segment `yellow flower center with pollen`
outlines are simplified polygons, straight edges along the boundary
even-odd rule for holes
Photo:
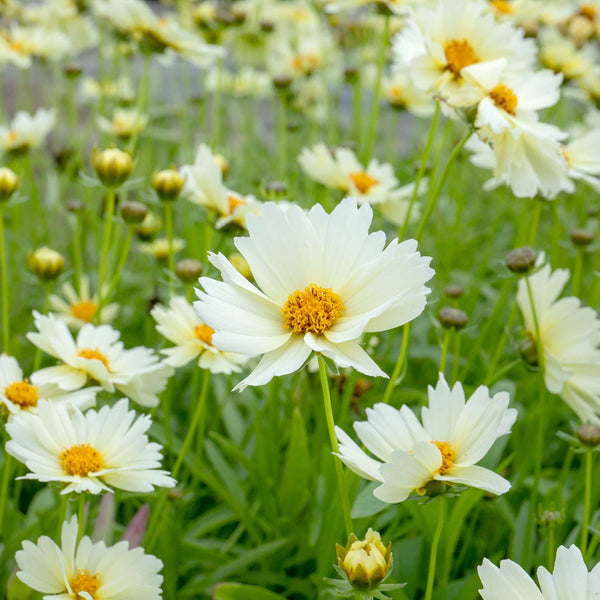
[[[456,452],[448,442],[434,441],[433,444],[439,449],[442,456],[442,464],[438,471],[440,475],[445,475],[454,465],[454,461],[456,457]]]
[[[23,408],[36,407],[39,399],[38,387],[29,384],[28,379],[20,382],[15,382],[6,387],[4,391],[5,396],[13,403]]]
[[[86,592],[95,598],[95,594],[102,585],[102,583],[98,573],[94,575],[90,575],[89,570],[81,569],[72,577],[69,582],[72,591],[75,595],[75,598],[78,600],[83,597],[79,594],[82,592]]]
[[[82,300],[71,305],[71,312],[73,316],[77,318],[86,322],[90,322],[95,314],[97,309],[97,302],[90,300]]]
[[[228,195],[228,202],[229,214],[233,213],[235,209],[239,206],[246,204],[245,200],[242,199],[232,195]]]
[[[215,331],[206,324],[202,324],[194,327],[195,337],[202,342],[208,345],[212,345],[212,338]]]
[[[370,188],[379,183],[379,181],[371,176],[365,172],[353,172],[348,175],[360,193],[365,194],[369,192]]]
[[[477,58],[474,50],[467,40],[452,40],[445,45],[445,54],[447,63],[447,67],[456,77],[460,76],[461,70],[466,67],[479,62]]]
[[[14,143],[18,140],[19,136],[18,132],[14,131],[9,131],[7,135],[8,139],[8,140],[10,143]]]
[[[491,5],[499,12],[507,15],[512,13],[512,8],[511,3],[505,0],[492,0]]]
[[[597,11],[595,7],[591,4],[583,4],[580,6],[579,13],[580,15],[590,20],[590,21],[594,21],[597,16]]]
[[[83,348],[78,354],[78,356],[83,358],[90,359],[97,359],[103,363],[107,370],[109,370],[109,362],[107,357],[98,350],[98,348],[94,349],[88,348]]]
[[[344,306],[340,297],[329,288],[323,288],[315,284],[311,284],[303,290],[296,290],[289,296],[283,307],[284,326],[291,329],[295,333],[310,333],[322,334],[331,328],[335,321],[343,312]]]
[[[503,110],[513,116],[516,114],[518,99],[515,93],[508,87],[502,84],[497,84],[491,91],[489,95],[497,107]]]
[[[88,443],[73,446],[62,451],[59,457],[62,467],[67,474],[71,476],[79,475],[85,478],[89,473],[93,473],[102,469],[103,465],[102,457],[100,453]]]

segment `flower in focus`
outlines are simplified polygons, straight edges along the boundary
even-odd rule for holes
[[[198,359],[198,366],[203,369],[207,369],[214,373],[227,373],[238,372],[241,364],[247,362],[247,357],[242,355],[218,350],[212,345],[212,337],[215,331],[201,321],[191,305],[183,296],[172,297],[167,308],[157,303],[150,313],[157,323],[156,330],[167,339],[175,344],[174,347],[160,350],[166,357],[165,362],[174,367],[181,367],[193,360]]]
[[[386,376],[359,344],[362,333],[388,330],[399,326],[417,317],[423,311],[429,289],[424,285],[435,273],[429,266],[430,259],[419,254],[415,240],[393,241],[385,248],[385,233],[368,233],[373,214],[369,205],[357,207],[355,199],[343,200],[329,215],[318,203],[307,214],[299,206],[290,206],[285,210],[272,203],[266,203],[259,216],[247,215],[248,237],[234,239],[237,249],[248,262],[257,286],[246,280],[222,254],[210,254],[210,261],[221,272],[223,282],[204,277],[199,280],[205,291],[197,290],[199,300],[194,306],[202,321],[215,330],[212,343],[219,350],[263,357],[250,375],[235,387],[241,389],[248,385],[264,385],[274,376],[288,374],[301,368],[313,351],[328,356],[340,367],[352,367],[367,375]]]
[[[43,144],[48,134],[54,126],[55,120],[55,111],[39,108],[33,116],[23,111],[17,113],[13,120],[7,126],[0,126],[0,149],[8,153],[19,153],[38,148]]]
[[[66,282],[61,286],[63,297],[53,294],[49,295],[49,303],[51,310],[55,311],[55,315],[73,329],[77,330],[86,323],[90,323],[96,314],[98,306],[98,300],[97,295],[92,296],[90,292],[89,278],[85,276],[81,276],[79,294],[70,282]],[[112,303],[103,307],[100,314],[100,323],[109,323],[114,319],[119,309],[118,304]]]
[[[508,598],[515,598],[526,600],[560,600],[564,599],[575,600],[586,600],[600,596],[600,564],[589,572],[585,561],[578,547],[572,545],[568,548],[562,546],[558,548],[552,574],[544,567],[538,567],[537,573],[539,588],[526,571],[512,560],[502,560],[498,568],[486,558],[478,568],[478,573],[484,588],[479,590],[481,597],[485,600],[504,600]]]
[[[108,325],[95,326],[89,323],[84,324],[79,331],[75,340],[69,331],[66,324],[53,315],[45,316],[34,311],[35,324],[38,330],[27,334],[28,339],[43,351],[60,360],[62,364],[41,369],[32,376],[32,382],[36,385],[51,383],[55,384],[65,391],[73,391],[84,386],[90,381],[96,381],[105,390],[112,393],[117,390],[143,406],[155,406],[159,403],[157,394],[165,389],[167,378],[173,374],[173,369],[159,360],[152,350],[141,346],[126,350],[119,339],[120,333]]]
[[[75,516],[62,524],[60,547],[47,536],[40,537],[36,544],[24,540],[22,549],[14,555],[18,566],[17,577],[32,589],[45,594],[44,598],[84,600],[121,600],[125,598],[143,598],[147,600],[158,600],[162,597],[161,586],[163,578],[159,573],[163,566],[162,562],[153,555],[145,554],[141,547],[129,549],[129,542],[122,541],[108,548],[103,541],[93,542],[87,535],[78,540],[78,520]]]
[[[341,428],[336,428],[339,443],[339,457],[350,469],[362,477],[382,483],[373,494],[383,502],[394,503],[405,501],[412,492],[426,493],[428,484],[433,481],[468,485],[499,495],[510,490],[510,483],[494,472],[476,464],[484,457],[498,438],[509,433],[518,411],[508,408],[509,396],[505,391],[490,397],[488,387],[480,386],[466,402],[462,385],[457,382],[451,390],[441,373],[436,387],[428,387],[429,406],[422,409],[422,425],[406,404],[399,410],[380,402],[367,411],[367,421],[354,423],[355,431],[367,449],[380,460],[376,460],[367,455]]]
[[[38,414],[21,413],[9,421],[5,427],[10,437],[5,450],[32,471],[21,478],[45,482],[56,482],[64,485],[61,494],[89,492],[96,495],[116,488],[132,492],[153,492],[155,487],[172,487],[176,484],[167,472],[159,469],[162,457],[160,445],[150,441],[145,433],[151,426],[150,415],[141,415],[136,419],[136,412],[128,410],[128,399],[121,399],[112,407],[104,406],[98,411],[89,409],[85,414],[76,408],[71,411],[65,406],[42,400],[38,404]]]

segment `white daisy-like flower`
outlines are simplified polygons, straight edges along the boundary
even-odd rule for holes
[[[55,122],[55,110],[38,109],[34,115],[30,115],[22,111],[18,112],[12,121],[6,126],[0,126],[0,148],[5,152],[23,152],[40,147],[51,130]]]
[[[419,316],[424,309],[429,289],[424,285],[435,273],[429,266],[430,258],[420,256],[416,240],[392,241],[386,248],[384,232],[368,233],[373,214],[368,204],[358,208],[354,199],[347,198],[328,215],[318,203],[307,214],[298,206],[291,206],[284,210],[273,203],[266,203],[259,216],[249,215],[247,219],[249,237],[236,237],[234,243],[249,265],[257,286],[244,278],[222,254],[210,254],[210,261],[221,273],[223,282],[204,277],[199,280],[205,291],[197,290],[199,300],[194,306],[202,321],[215,330],[212,344],[220,350],[262,357],[256,368],[235,389],[268,383],[273,376],[289,374],[302,367],[313,351],[326,355],[341,367],[353,367],[367,375],[382,376],[386,375],[360,346],[361,334],[395,328]]]
[[[49,305],[51,310],[55,312],[56,316],[67,324],[71,328],[77,330],[86,323],[89,323],[95,317],[98,305],[98,300],[97,295],[92,295],[90,291],[89,277],[85,276],[81,276],[79,293],[77,293],[73,285],[69,282],[65,282],[61,287],[63,297],[53,294],[49,295]],[[114,319],[119,309],[118,304],[112,303],[103,307],[100,314],[100,323],[109,323]],[[106,289],[108,292],[108,285]]]
[[[157,323],[156,330],[167,339],[175,344],[174,347],[160,350],[166,357],[165,362],[174,367],[181,367],[193,360],[197,359],[200,368],[209,370],[213,373],[230,373],[240,371],[240,365],[248,361],[248,357],[241,355],[218,350],[211,344],[214,330],[200,320],[190,303],[184,297],[179,296],[171,298],[168,308],[158,304],[153,307],[151,314]]]
[[[600,320],[596,312],[591,307],[583,307],[580,300],[574,296],[558,299],[570,276],[568,269],[551,270],[551,265],[547,264],[528,277],[531,290],[543,353],[544,376],[547,389],[552,393],[559,395],[575,412],[582,421],[600,424]],[[524,318],[527,337],[535,344],[536,338],[536,326],[525,278],[519,281],[517,301]],[[543,264],[543,255],[538,260]]]
[[[145,554],[142,547],[131,548],[126,540],[109,547],[102,541],[94,543],[87,535],[78,540],[78,516],[73,516],[70,521],[63,522],[61,530],[61,542],[60,546],[47,536],[40,537],[35,544],[24,540],[22,549],[14,555],[19,569],[16,574],[23,583],[44,595],[46,600],[155,600],[160,600],[163,577],[159,574],[164,564],[153,555]]]
[[[406,71],[397,68],[390,76],[383,78],[381,86],[381,95],[393,108],[405,110],[418,117],[425,118],[433,115],[435,108],[435,104],[431,96],[416,87]]]
[[[571,178],[577,180],[581,180],[588,184],[595,191],[600,193],[600,127],[573,139],[562,147],[562,153],[567,163],[568,173]]]
[[[63,486],[61,494],[88,492],[94,494],[113,491],[112,487],[132,492],[153,492],[155,487],[172,487],[176,484],[167,471],[160,470],[162,456],[160,444],[150,442],[145,432],[151,427],[150,415],[140,415],[136,420],[136,412],[128,410],[128,399],[121,399],[112,407],[104,406],[98,411],[89,409],[85,414],[76,408],[69,412],[67,407],[43,400],[39,401],[37,414],[21,413],[9,421],[5,427],[11,438],[6,445],[6,451],[25,465],[31,472],[21,478],[45,482],[57,482]]]
[[[539,567],[537,573],[539,588],[526,571],[512,560],[502,560],[498,568],[486,558],[478,568],[478,573],[483,586],[479,591],[483,600],[504,600],[508,598],[519,600],[590,600],[600,596],[600,564],[595,566],[590,573],[579,547],[572,545],[568,548],[561,546],[557,549],[553,572],[551,574],[545,567]]]
[[[510,490],[510,483],[495,472],[477,465],[499,437],[508,434],[517,416],[517,410],[508,408],[509,394],[501,391],[490,398],[488,387],[480,386],[467,401],[461,383],[457,383],[450,389],[441,372],[436,388],[428,387],[429,406],[421,408],[423,425],[405,404],[398,410],[386,404],[380,403],[367,410],[367,421],[354,423],[355,430],[363,445],[380,460],[371,459],[341,428],[336,428],[340,459],[358,475],[382,484],[374,490],[374,495],[384,502],[395,503],[405,501],[412,492],[423,493],[428,483],[433,480],[476,487],[498,495]]]
[[[135,108],[116,108],[110,120],[102,116],[98,116],[97,120],[100,130],[110,135],[116,136],[124,140],[128,139],[144,130],[148,122],[148,116],[140,112]]]
[[[39,332],[27,333],[28,340],[48,354],[60,360],[62,364],[41,369],[32,376],[33,385],[55,384],[65,391],[77,390],[86,385],[90,380],[98,383],[105,390],[112,393],[117,390],[141,405],[148,407],[157,406],[159,401],[157,394],[165,389],[167,380],[174,372],[172,368],[159,360],[152,350],[141,346],[126,350],[120,340],[120,333],[108,325],[95,326],[89,323],[83,324],[75,340],[65,324],[53,315],[45,316],[34,311],[35,324]]]
[[[85,410],[95,404],[97,393],[102,389],[98,387],[88,387],[72,392],[66,392],[54,384],[35,385],[25,378],[22,370],[17,361],[14,357],[3,354],[0,358],[0,405],[4,406],[11,416],[24,411],[36,413],[38,402],[43,399],[56,403],[63,403],[69,406],[76,406],[81,410]]]
[[[168,259],[170,249],[174,255],[175,254],[181,251],[186,246],[186,242],[181,238],[173,238],[171,246],[169,243],[169,239],[165,237],[166,238],[157,238],[151,242],[145,243],[141,243],[139,246],[140,251],[144,254],[154,257],[158,261],[165,261]]]

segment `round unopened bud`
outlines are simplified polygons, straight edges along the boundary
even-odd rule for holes
[[[80,76],[82,71],[81,67],[76,65],[67,65],[64,69],[64,73],[67,78],[74,79]]]
[[[351,83],[356,83],[359,78],[359,69],[355,66],[347,66],[344,70],[344,77],[346,82]]]
[[[222,173],[223,177],[226,177],[229,172],[230,168],[229,162],[226,157],[221,154],[214,154],[213,159],[220,169]]]
[[[559,523],[563,521],[563,516],[561,512],[556,510],[546,510],[540,515],[539,520],[540,524],[547,526],[554,524]]]
[[[444,295],[450,298],[457,299],[463,296],[465,291],[461,285],[457,284],[448,284],[443,291]]]
[[[588,230],[581,228],[571,231],[570,236],[571,240],[575,246],[581,247],[585,247],[591,244],[594,240],[594,233]]]
[[[180,280],[185,283],[191,283],[197,281],[203,271],[203,266],[201,262],[195,259],[190,258],[178,261],[175,265],[175,273]]]
[[[167,496],[169,501],[174,501],[179,500],[183,498],[183,492],[180,488],[176,487],[173,487],[168,490]]]
[[[148,213],[148,209],[145,204],[135,201],[125,201],[120,208],[121,215],[126,224],[133,225],[137,225],[142,224]]]
[[[285,197],[287,194],[287,186],[284,182],[278,181],[268,181],[264,186],[264,190],[265,196],[269,199],[277,199]]]
[[[45,246],[37,249],[28,256],[28,263],[30,268],[38,278],[44,281],[48,281],[56,279],[63,271],[65,262],[62,254]]]
[[[532,366],[537,366],[538,364],[537,345],[535,340],[531,334],[527,331],[526,336],[523,340],[520,345],[519,350],[521,356],[525,361],[527,363]]]
[[[600,445],[600,427],[596,425],[590,424],[583,424],[576,430],[576,435],[580,442],[587,447],[594,448]]]
[[[268,33],[269,33],[273,31],[275,27],[275,23],[272,21],[264,20],[260,22],[260,28],[263,32]]]
[[[8,167],[0,167],[0,203],[7,202],[18,188],[20,181],[19,177]]]
[[[425,495],[430,497],[434,497],[442,495],[446,492],[447,486],[445,482],[436,480],[431,480],[424,487],[416,491],[421,495]]]
[[[100,180],[106,187],[115,188],[121,185],[128,179],[132,172],[133,168],[133,157],[128,153],[116,148],[111,148],[103,150],[94,149],[92,157],[92,164]]]
[[[152,180],[152,185],[160,199],[165,202],[173,202],[178,198],[184,183],[184,179],[175,168],[165,169],[154,174]]]
[[[526,246],[512,250],[506,257],[506,265],[513,273],[524,274],[529,272],[535,265],[537,254],[535,250],[527,246]]]
[[[288,89],[291,85],[293,81],[293,77],[286,75],[280,75],[278,76],[273,76],[272,81],[274,87],[279,90],[284,90]]]
[[[247,261],[242,255],[237,253],[234,253],[229,256],[229,260],[236,270],[243,276],[247,279],[250,280],[254,277]]]
[[[462,310],[446,306],[439,310],[438,317],[440,322],[444,328],[458,330],[462,329],[466,326],[468,319],[466,313]]]
[[[85,206],[83,202],[84,201],[82,201],[78,199],[71,199],[70,201],[69,199],[67,206],[67,210],[72,213],[77,213],[83,211]]]

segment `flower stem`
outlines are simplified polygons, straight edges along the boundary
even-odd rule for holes
[[[320,380],[322,389],[327,426],[332,450],[334,454],[338,454],[338,445],[335,430],[329,385],[327,377],[327,368],[323,357],[319,353],[318,357]],[[345,526],[347,535],[350,536],[353,532],[353,527],[349,502],[342,463],[338,456],[334,456],[337,479]]]
[[[541,216],[542,208],[542,200],[537,200],[534,208],[532,221],[529,234],[527,244],[530,246],[534,246]]]
[[[591,448],[586,450],[585,465],[585,480],[584,503],[584,515],[581,534],[581,551],[585,561],[587,558],[586,554],[588,546],[589,530],[591,510],[592,475],[593,456]]]
[[[442,345],[441,354],[440,360],[439,371],[445,375],[445,371],[447,356],[451,334],[451,329],[447,329],[444,334]]]
[[[578,250],[575,258],[575,262],[573,271],[572,284],[572,292],[573,296],[578,297],[581,283],[583,264],[583,253],[579,250]]]
[[[168,267],[170,274],[174,274],[175,269],[174,266],[173,237],[173,215],[172,204],[169,202],[165,202],[165,222],[168,244]],[[173,281],[170,277],[169,291],[171,296],[173,293],[174,286]]]
[[[439,508],[438,521],[431,547],[430,554],[426,590],[424,600],[431,600],[433,594],[433,590],[435,577],[438,549],[441,535],[444,525],[446,513],[446,505],[444,497],[440,497],[439,502]]]
[[[4,229],[4,220],[2,207],[0,205],[0,274],[1,278],[0,283],[2,289],[1,293],[2,317],[2,349],[5,354],[10,354],[10,334],[9,301],[9,297],[8,278],[5,242]]]
[[[459,331],[456,331],[454,335],[455,335],[453,352],[453,359],[451,375],[451,381],[452,386],[457,380],[458,376],[460,364],[461,344],[461,336]]]
[[[42,315],[47,315],[49,311],[50,284],[47,281],[44,285],[44,303],[42,311]],[[37,371],[40,367],[42,358],[42,350],[38,347],[35,354],[33,366],[33,371]]]
[[[115,190],[108,187],[106,195],[106,222],[104,230],[104,236],[103,245],[98,274],[98,305],[95,317],[99,324],[100,314],[106,299],[103,293],[103,287],[106,275],[106,270],[108,254],[112,235],[112,230],[115,207]]]
[[[12,465],[12,458],[5,450],[4,457],[2,483],[0,489],[0,534],[2,534],[4,539],[6,538],[3,526],[3,522],[7,507],[8,497],[8,490],[11,477]]]
[[[79,497],[78,516],[78,542],[80,541],[85,531],[84,520],[85,522],[85,511],[86,497],[84,493],[81,493]]]
[[[397,381],[404,366],[406,359],[410,334],[410,323],[406,323],[403,327],[403,336],[401,349],[391,377],[387,385],[382,401],[384,403],[388,403]]]
[[[75,289],[79,292],[81,288],[81,283],[83,259],[83,255],[81,242],[82,220],[82,212],[80,209],[75,216],[75,224],[73,234],[73,253],[74,275],[74,279]]]
[[[133,230],[129,227],[126,239],[124,245],[122,249],[121,256],[117,269],[113,277],[108,290],[104,297],[105,302],[111,297],[117,286],[120,280],[120,276],[123,270],[127,260],[132,239]]]
[[[283,182],[286,180],[287,170],[287,100],[285,96],[286,91],[282,91],[279,100],[280,107],[279,128],[279,175]]]

